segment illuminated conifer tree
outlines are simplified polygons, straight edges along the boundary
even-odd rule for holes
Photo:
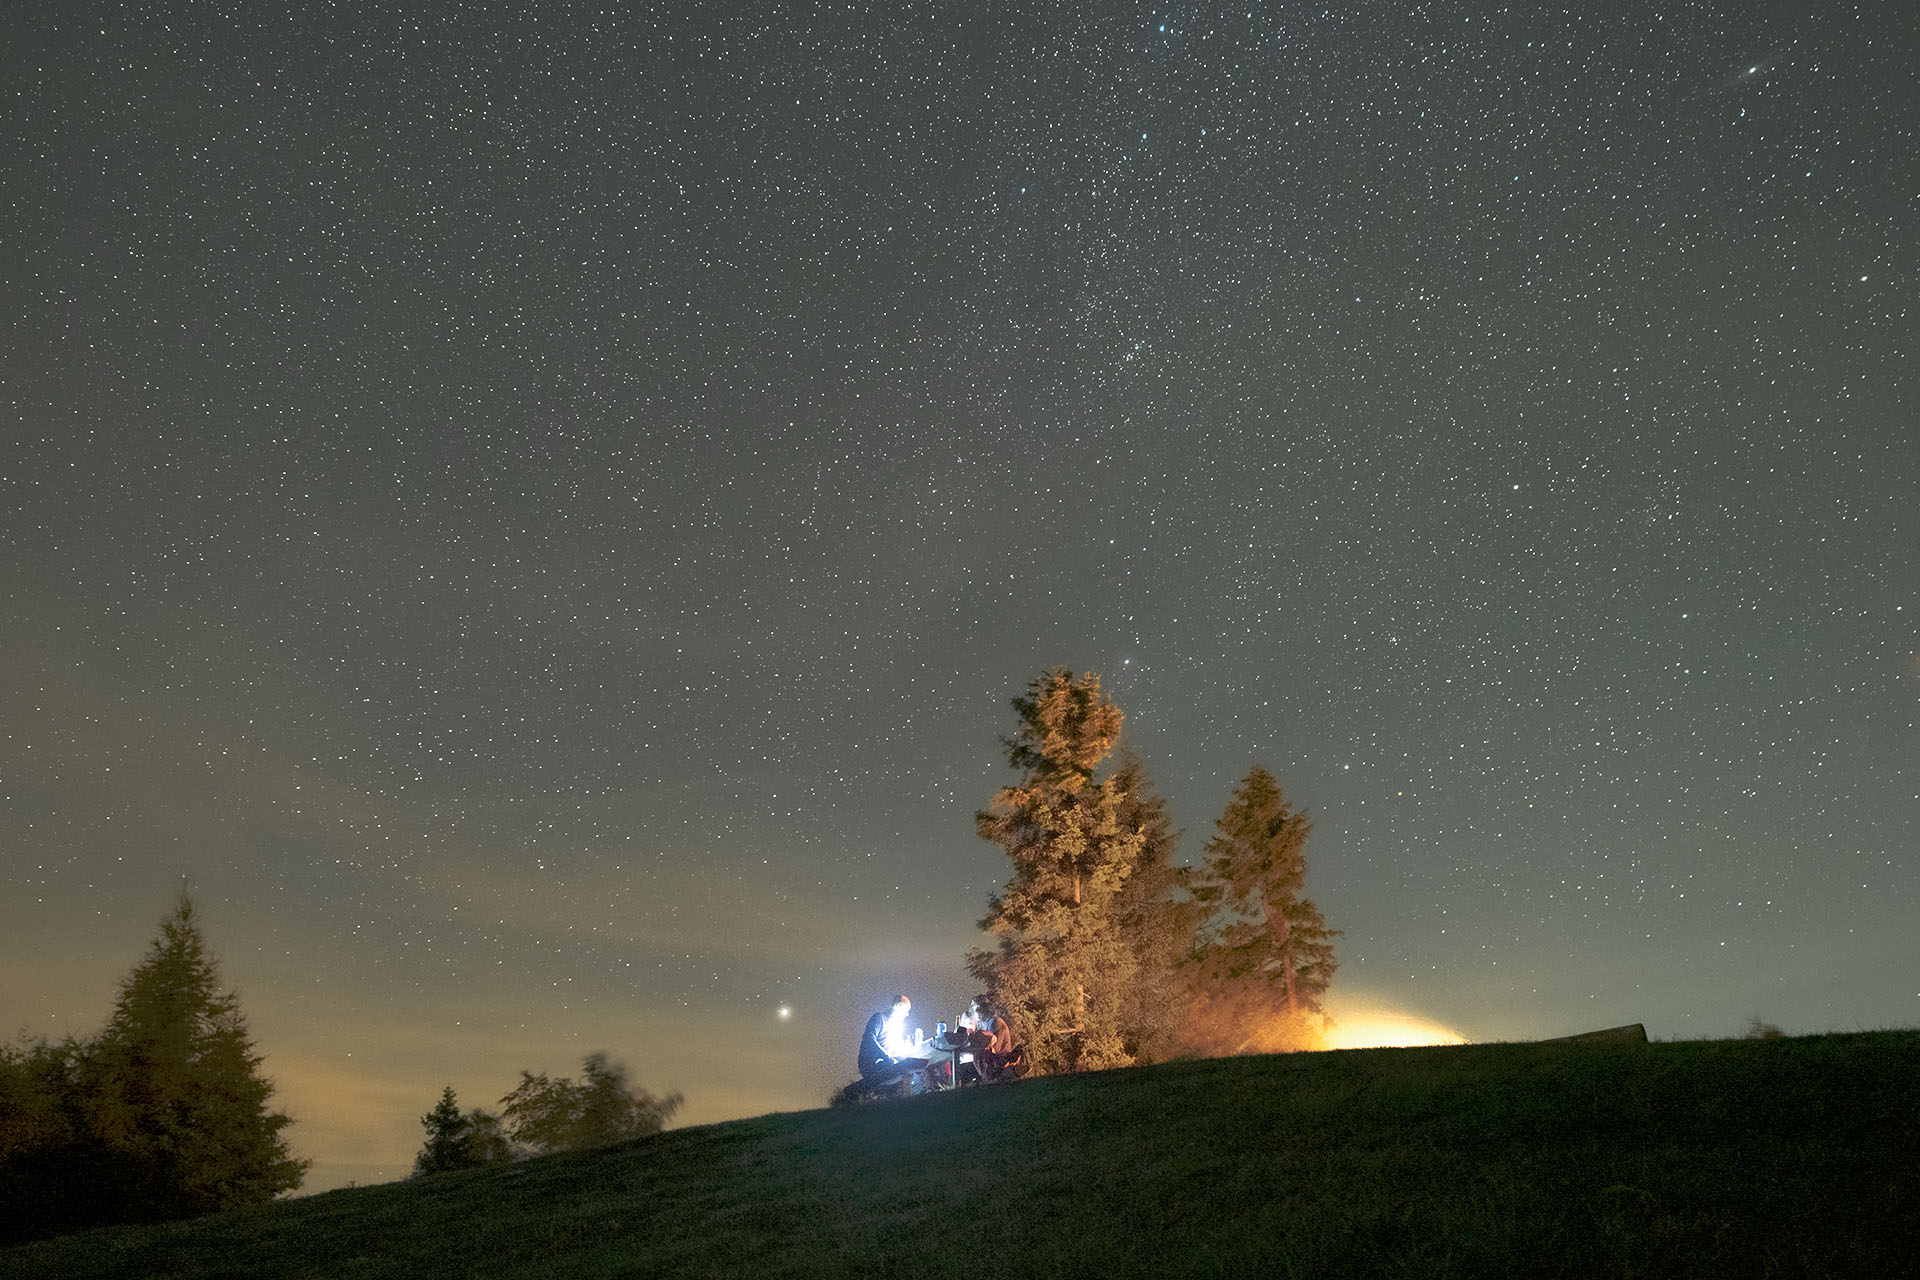
[[[1336,968],[1332,940],[1340,931],[1330,930],[1318,906],[1302,896],[1305,873],[1304,845],[1312,826],[1306,814],[1288,804],[1279,782],[1265,768],[1254,766],[1234,791],[1192,881],[1195,900],[1209,913],[1207,940],[1198,957],[1203,978],[1217,987],[1243,981],[1273,991],[1285,1012],[1295,1017],[1320,1011],[1322,997]]]
[[[1005,742],[1009,761],[1022,775],[1019,784],[1001,789],[976,819],[978,833],[1003,848],[1014,865],[1006,889],[991,899],[982,927],[1000,938],[997,950],[976,950],[968,956],[969,969],[999,1001],[1024,1044],[1030,1069],[1040,1072],[1098,1069],[1131,1063],[1122,1035],[1122,999],[1135,978],[1138,965],[1119,927],[1118,898],[1141,848],[1141,833],[1123,826],[1122,791],[1112,778],[1094,777],[1119,735],[1123,715],[1090,672],[1077,678],[1059,666],[1031,682],[1025,697],[1014,699],[1020,729]]]
[[[1126,1051],[1141,1063],[1163,1061],[1175,1053],[1186,1002],[1186,976],[1181,967],[1192,949],[1198,908],[1182,894],[1182,869],[1173,864],[1178,840],[1165,800],[1156,791],[1139,756],[1124,742],[1116,753],[1112,779],[1120,794],[1119,826],[1141,836],[1133,869],[1126,879],[1116,901],[1117,922],[1137,967],[1135,979],[1122,993],[1121,1030]]]

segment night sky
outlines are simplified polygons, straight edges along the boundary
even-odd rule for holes
[[[490,1106],[528,1069],[566,1073],[603,1048],[655,1092],[685,1091],[684,1124],[814,1106],[848,1078],[863,1018],[905,989],[928,1029],[971,991],[961,961],[1006,861],[971,822],[1000,784],[1013,695],[1053,663],[1101,674],[1195,858],[1235,781],[1261,762],[1314,814],[1307,888],[1342,937],[1333,1011],[1391,1007],[1478,1040],[1542,1038],[1641,1020],[1656,1038],[1738,1035],[1755,1014],[1793,1033],[1920,1025],[1920,61],[1908,0],[1482,6],[1471,3],[1072,4],[230,5],[140,2],[15,5],[0,58],[0,1031],[91,1035],[187,877],[318,1188],[404,1176],[442,1084]]]

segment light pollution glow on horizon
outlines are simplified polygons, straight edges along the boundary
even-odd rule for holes
[[[1351,1049],[1459,1045],[1469,1043],[1464,1035],[1429,1018],[1362,996],[1329,992],[1328,1023],[1322,1035],[1322,1043],[1326,1049]]]

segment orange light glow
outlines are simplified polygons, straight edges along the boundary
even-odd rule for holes
[[[1336,1009],[1323,1034],[1326,1048],[1340,1049],[1465,1044],[1466,1038],[1454,1030],[1424,1017],[1398,1010],[1375,1007],[1348,1009]]]

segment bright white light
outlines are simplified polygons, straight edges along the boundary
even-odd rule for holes
[[[777,1013],[778,1018],[785,1020],[790,1019],[792,1012],[790,1007],[783,1005],[778,1008]]]
[[[906,1011],[896,1006],[888,1015],[882,1039],[882,1045],[889,1056],[896,1058],[912,1057],[914,1046],[905,1026]]]

